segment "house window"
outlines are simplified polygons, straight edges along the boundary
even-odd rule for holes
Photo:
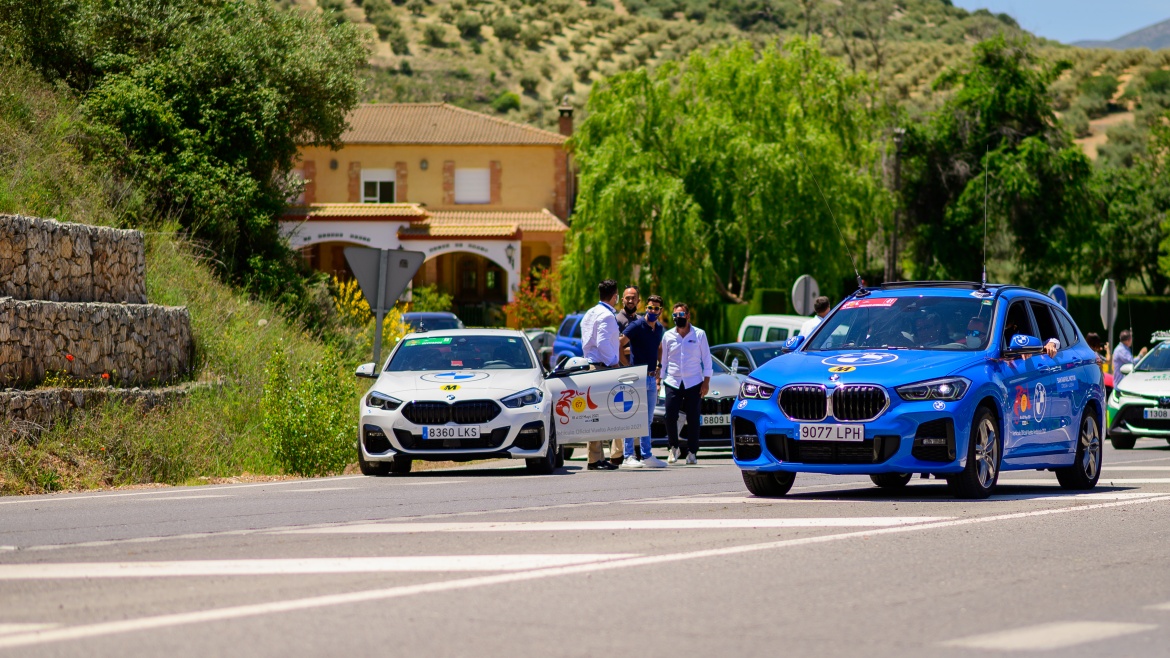
[[[396,171],[391,169],[362,169],[362,203],[395,203],[395,193]]]
[[[491,178],[489,169],[455,169],[455,203],[460,204],[489,204],[491,200]]]

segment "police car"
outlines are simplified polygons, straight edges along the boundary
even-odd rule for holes
[[[645,385],[630,385],[645,381],[646,366],[593,371],[587,363],[545,373],[526,335],[517,330],[461,330],[410,333],[398,343],[379,372],[373,362],[359,366],[356,375],[377,379],[360,402],[358,461],[363,475],[408,474],[414,460],[459,461],[493,458],[524,459],[530,473],[545,474],[564,464],[557,441],[605,440],[645,434],[648,426]]]
[[[1015,286],[954,282],[897,283],[854,293],[834,309],[811,335],[787,340],[788,355],[765,363],[744,382],[732,413],[734,459],[750,492],[763,496],[784,495],[792,486],[796,473],[868,474],[876,485],[891,489],[905,486],[914,473],[946,478],[955,496],[980,499],[993,493],[1000,471],[1050,469],[1065,489],[1094,488],[1101,469],[1101,430],[1105,406],[1103,377],[1094,355],[1068,313],[1040,292]],[[1060,341],[1055,358],[1043,353],[1049,339]]]
[[[1170,332],[1163,331],[1152,334],[1154,347],[1136,364],[1122,366],[1121,373],[1126,375],[1113,390],[1108,403],[1108,435],[1113,446],[1119,449],[1132,449],[1138,438],[1166,439],[1170,443]]]

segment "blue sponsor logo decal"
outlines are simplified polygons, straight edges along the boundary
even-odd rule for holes
[[[822,360],[822,364],[833,366],[867,366],[888,364],[898,360],[898,355],[890,353],[865,352],[863,353],[852,353],[833,356]]]

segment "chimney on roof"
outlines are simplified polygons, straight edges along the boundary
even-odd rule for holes
[[[574,128],[573,119],[573,114],[574,110],[572,106],[569,102],[569,98],[567,94],[562,100],[562,104],[558,107],[559,117],[559,133],[567,137],[572,136]]]

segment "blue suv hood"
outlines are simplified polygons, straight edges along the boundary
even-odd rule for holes
[[[773,359],[751,373],[751,377],[772,385],[782,386],[792,383],[870,383],[891,387],[944,377],[962,370],[987,358],[983,352],[959,352],[916,350],[878,350],[872,351],[835,350],[812,352],[798,351]]]

